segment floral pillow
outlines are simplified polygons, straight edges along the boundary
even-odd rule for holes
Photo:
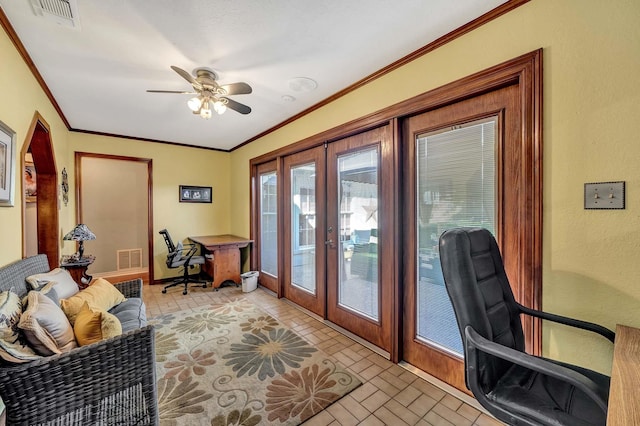
[[[17,294],[9,291],[0,292],[0,357],[7,361],[15,363],[21,363],[26,362],[40,358],[28,345],[27,340],[18,327],[22,312],[22,304]]]

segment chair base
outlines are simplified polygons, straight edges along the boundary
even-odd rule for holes
[[[176,280],[170,284],[165,286],[162,291],[163,295],[167,293],[167,289],[175,286],[184,285],[183,294],[185,296],[188,292],[188,285],[193,283],[194,284],[202,284],[202,288],[207,288],[208,281],[204,280],[194,279],[190,277],[186,270],[184,276]]]

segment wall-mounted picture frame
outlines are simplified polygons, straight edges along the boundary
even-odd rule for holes
[[[9,207],[14,206],[15,182],[16,158],[15,150],[16,142],[16,133],[4,123],[0,121],[0,207]]]
[[[25,199],[27,203],[32,203],[37,202],[37,176],[35,167],[32,162],[25,162],[24,178],[25,180]]]
[[[204,203],[212,203],[212,187],[200,186],[179,185],[179,202]]]

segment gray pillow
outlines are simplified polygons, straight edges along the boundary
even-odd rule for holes
[[[77,284],[66,269],[57,268],[47,273],[38,274],[27,277],[26,280],[30,285],[33,290],[44,289],[47,285],[52,286],[55,288],[57,295],[60,299],[66,299],[76,294],[80,290]]]
[[[74,334],[73,329],[62,309],[49,298],[40,292],[36,291],[32,291],[28,293],[28,304],[27,309],[23,312],[18,325],[23,331],[27,340],[38,354],[45,356],[62,353],[77,347]]]

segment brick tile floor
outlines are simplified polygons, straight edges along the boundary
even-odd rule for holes
[[[225,287],[216,292],[210,288],[190,287],[188,295],[182,295],[182,288],[175,287],[162,294],[162,285],[147,286],[143,292],[148,316],[153,317],[161,314],[200,307],[237,298],[246,298],[291,328],[315,346],[336,358],[338,362],[360,378],[364,384],[303,424],[309,426],[390,425],[451,426],[497,426],[502,424],[479,409],[478,405],[468,397],[449,393],[399,365],[392,363],[372,350],[360,344],[286,302],[261,289],[243,294],[239,287]]]

